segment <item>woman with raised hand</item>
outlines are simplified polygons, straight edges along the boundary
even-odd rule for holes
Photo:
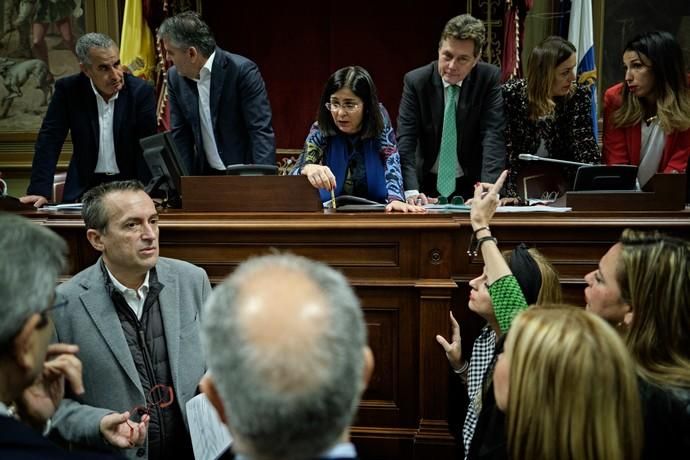
[[[404,197],[400,159],[394,132],[387,112],[379,102],[376,88],[370,75],[363,67],[349,66],[338,70],[329,77],[322,94],[316,122],[312,126],[305,141],[304,149],[292,174],[304,174],[313,186],[320,190],[322,201],[331,200],[331,190],[336,197],[344,194],[357,196],[388,205],[385,211],[424,212],[424,207],[406,204]]]
[[[471,289],[468,307],[487,321],[474,343],[470,361],[464,359],[461,347],[460,326],[451,312],[452,337],[450,344],[441,334],[435,337],[444,349],[450,364],[458,378],[452,391],[466,391],[468,404],[462,430],[462,442],[465,452],[469,451],[482,403],[482,385],[493,360],[497,339],[509,328],[511,317],[529,304],[548,302],[560,302],[562,296],[558,275],[553,267],[543,255],[536,250],[520,245],[512,251],[500,252],[495,238],[491,236],[489,226],[498,202],[497,192],[505,178],[505,171],[496,184],[478,186],[471,207],[471,220],[474,233],[473,243],[478,247],[469,247],[470,252],[481,250],[485,264],[482,274],[469,282]],[[490,190],[483,195],[485,189]],[[466,385],[466,390],[461,385]]]
[[[575,82],[576,58],[576,49],[572,43],[558,36],[550,36],[537,45],[530,54],[527,65],[526,79],[513,79],[506,82],[502,87],[506,120],[506,152],[510,174],[504,193],[508,197],[516,198],[518,194],[518,177],[526,164],[518,158],[520,154],[529,154],[556,159],[587,163],[600,163],[601,155],[593,132],[591,93],[589,85]],[[567,168],[564,176],[574,180],[574,168]]]
[[[676,39],[669,32],[655,31],[638,35],[626,44],[622,58],[625,71],[625,81],[617,84],[607,90],[604,97],[604,125],[603,154],[606,164],[625,164],[638,165],[638,181],[642,187],[657,172],[665,173],[682,172],[686,170],[690,153],[690,87],[681,47]]]

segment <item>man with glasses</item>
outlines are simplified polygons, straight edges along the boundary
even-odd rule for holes
[[[359,301],[343,275],[324,264],[293,255],[284,254],[259,257],[242,263],[224,283],[216,288],[204,307],[203,340],[209,363],[209,372],[200,385],[234,437],[233,447],[238,459],[286,460],[291,459],[356,459],[355,447],[349,443],[349,427],[373,370],[373,355],[367,344],[367,333]]]
[[[500,87],[500,72],[497,67],[480,61],[482,49],[485,43],[485,29],[482,21],[465,14],[450,19],[442,32],[438,49],[438,60],[405,74],[403,92],[399,110],[397,129],[406,198],[408,202],[426,204],[429,196],[451,197],[458,195],[467,198],[472,197],[475,182],[494,183],[504,168],[505,155],[503,99]]]
[[[56,234],[19,216],[0,213],[0,326],[0,458],[15,459],[31,459],[106,458],[101,456],[71,454],[57,447],[40,435],[49,430],[51,418],[62,398],[66,384],[74,394],[84,394],[80,362],[75,355],[79,350],[77,346],[64,344],[50,344],[53,331],[51,320],[52,312],[65,306],[65,302],[55,298],[54,291],[58,276],[65,266],[67,247],[64,241]]]
[[[218,48],[208,25],[195,12],[185,12],[164,21],[158,31],[168,58],[174,65],[168,72],[168,90],[170,105],[172,135],[191,175],[223,174],[229,164],[258,164],[275,165],[275,140],[272,124],[272,114],[265,86],[257,65],[244,57]]]
[[[92,189],[84,195],[82,213],[89,242],[102,255],[98,261],[60,286],[58,290],[70,302],[67,307],[55,312],[55,325],[58,339],[79,345],[88,393],[63,400],[54,420],[54,426],[61,437],[70,442],[98,448],[106,445],[123,449],[122,453],[133,459],[193,458],[191,443],[186,424],[185,404],[193,396],[205,369],[199,334],[200,308],[211,290],[206,273],[200,268],[182,261],[159,257],[158,214],[153,202],[136,180],[103,184]],[[137,438],[138,431],[148,428],[146,439]]]

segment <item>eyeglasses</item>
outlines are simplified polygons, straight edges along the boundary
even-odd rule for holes
[[[555,191],[551,191],[553,192],[544,192],[541,196],[541,200],[548,201],[555,201],[559,196],[559,192]]]
[[[41,323],[45,323],[51,317],[51,313],[55,310],[62,308],[68,305],[68,300],[64,297],[60,295],[56,295],[56,296],[52,305],[39,312],[41,319]]]
[[[136,406],[129,411],[130,415],[128,420],[126,421],[130,429],[130,441],[132,440],[134,431],[137,428],[131,424],[130,421],[139,424],[142,420],[144,415],[148,415],[156,407],[161,408],[165,408],[171,405],[174,401],[174,395],[173,388],[169,386],[161,384],[155,384],[147,394],[145,406]]]
[[[346,102],[342,104],[338,103],[332,103],[328,102],[324,105],[329,111],[334,112],[338,111],[342,108],[345,112],[350,113],[357,111],[360,107],[359,103]]]

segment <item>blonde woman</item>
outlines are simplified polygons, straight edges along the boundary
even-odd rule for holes
[[[497,406],[506,413],[507,421],[508,456],[513,460],[549,459],[554,460],[635,460],[640,458],[642,443],[641,411],[634,364],[621,339],[603,320],[580,309],[566,306],[551,306],[547,308],[531,308],[518,315],[514,320],[506,341],[504,351],[498,358],[494,375],[494,393]]]
[[[671,458],[675,451],[690,450],[690,242],[652,232],[625,230],[618,244],[610,248],[600,261],[599,268],[586,276],[585,298],[588,310],[600,316],[622,332],[628,348],[636,363],[641,377],[641,393],[645,414],[645,458]]]
[[[591,115],[592,109],[590,86],[575,82],[576,49],[572,43],[558,36],[550,36],[533,49],[528,60],[526,79],[513,79],[505,83],[502,87],[506,120],[506,147],[508,166],[511,172],[505,191],[508,197],[517,197],[517,177],[525,164],[517,157],[523,153],[564,160],[588,163],[600,163],[601,156],[594,134]]]
[[[604,159],[607,164],[627,164],[638,165],[638,181],[643,187],[656,172],[668,173],[685,171],[690,153],[690,89],[681,46],[669,32],[655,31],[638,35],[627,43],[623,55],[623,63],[625,70],[625,81],[617,84],[607,90],[604,97]]]

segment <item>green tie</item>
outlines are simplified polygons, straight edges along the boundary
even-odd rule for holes
[[[439,157],[437,180],[437,190],[441,196],[448,197],[455,191],[457,167],[458,163],[457,156],[456,108],[455,97],[458,88],[455,84],[448,87],[448,95],[445,107],[442,134]]]

